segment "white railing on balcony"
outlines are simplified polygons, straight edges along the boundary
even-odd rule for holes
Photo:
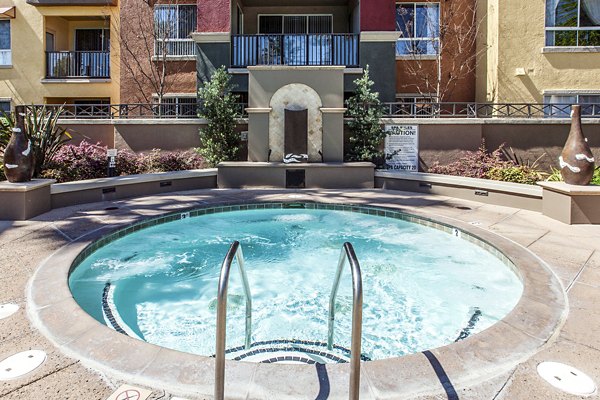
[[[12,51],[10,50],[0,50],[0,66],[5,65],[12,65]]]
[[[170,57],[182,57],[186,56],[195,57],[195,42],[191,39],[157,39],[155,42],[155,57],[161,57],[165,56]]]

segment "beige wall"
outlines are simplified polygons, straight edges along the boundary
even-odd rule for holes
[[[119,103],[119,83],[120,79],[119,46],[117,30],[119,18],[118,7],[72,6],[37,7],[27,4],[26,0],[0,0],[0,7],[16,6],[16,18],[11,19],[11,28],[12,68],[0,68],[0,97],[12,99],[13,105],[20,104],[42,103],[48,98],[110,98],[113,103]],[[41,81],[45,78],[45,29],[55,32],[56,50],[73,50],[73,32],[75,28],[92,27],[99,27],[111,24],[111,82],[93,83],[45,83]],[[86,21],[90,16],[101,17],[102,20]],[[103,21],[110,18],[110,23]]]
[[[487,50],[478,70],[477,101],[513,102],[543,102],[543,91],[594,90],[600,92],[600,51],[576,52],[543,52],[545,45],[545,0],[530,1],[516,0],[483,0],[480,9],[480,16],[485,23],[481,29],[479,46],[480,50]],[[526,76],[516,76],[516,68],[525,68]]]

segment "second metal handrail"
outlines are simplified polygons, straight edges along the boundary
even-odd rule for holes
[[[245,347],[249,350],[251,343],[252,327],[252,307],[251,294],[244,265],[244,260],[242,250],[239,242],[235,241],[231,246],[222,264],[218,288],[217,305],[216,340],[215,367],[215,383],[214,398],[217,400],[224,400],[225,358],[226,334],[227,302],[227,295],[230,271],[234,258],[236,258],[238,266],[242,279],[244,293],[246,301]]]
[[[335,318],[335,302],[340,282],[343,267],[347,259],[350,265],[352,277],[353,289],[353,311],[352,318],[350,378],[349,397],[350,400],[359,400],[360,376],[361,342],[362,334],[362,312],[363,302],[362,279],[360,266],[353,247],[350,243],[346,242],[343,246],[340,256],[335,277],[334,283],[330,297],[329,306],[328,342],[327,340],[328,349],[332,351],[333,343],[333,334]]]

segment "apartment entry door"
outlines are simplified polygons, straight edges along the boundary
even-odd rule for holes
[[[101,78],[106,78],[110,77],[109,66],[110,68],[110,57],[109,53],[110,47],[110,30],[99,28],[97,29],[75,29],[75,61],[78,69],[81,76],[85,76]]]

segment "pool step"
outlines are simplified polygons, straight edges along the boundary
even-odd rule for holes
[[[327,344],[323,342],[309,341],[290,339],[275,340],[256,342],[251,345],[250,349],[240,346],[226,350],[226,357],[231,360],[261,363],[309,364],[345,363],[350,361],[350,350],[341,346],[334,345],[332,350],[327,350]],[[364,354],[361,358],[365,361],[371,360]]]

